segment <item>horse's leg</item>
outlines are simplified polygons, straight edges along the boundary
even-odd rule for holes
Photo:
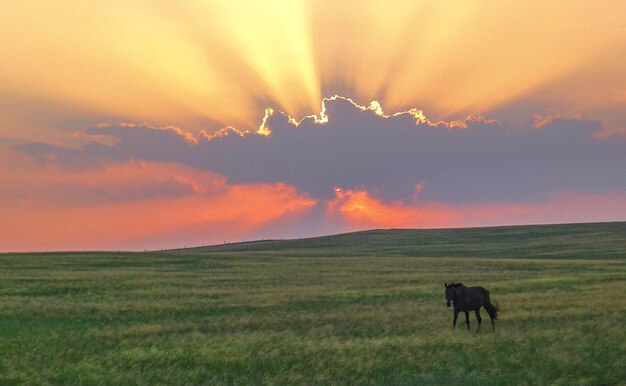
[[[476,333],[478,333],[480,329],[482,320],[480,313],[480,309],[478,307],[475,311],[475,315],[477,320],[478,327],[477,328]]]
[[[492,323],[493,332],[495,333],[495,324],[494,319],[490,313],[491,324]]]
[[[470,329],[469,313],[468,311],[464,311],[465,313],[467,328],[469,332]]]
[[[456,325],[459,312],[458,310],[454,310],[453,327],[454,330],[456,326]]]

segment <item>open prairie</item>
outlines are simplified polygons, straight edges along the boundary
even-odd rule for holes
[[[301,240],[269,241],[180,250],[139,253],[96,252],[12,254],[0,255],[0,384],[291,384],[568,385],[624,384],[626,374],[626,223],[509,227],[450,230],[383,230]],[[500,320],[496,321],[497,332],[492,334],[485,310],[483,330],[475,335],[475,316],[470,316],[472,331],[468,333],[461,317],[456,330],[451,329],[452,310],[445,307],[444,281],[485,286],[500,306]]]

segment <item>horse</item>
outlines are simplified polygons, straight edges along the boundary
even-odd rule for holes
[[[469,311],[474,310],[478,325],[476,333],[480,330],[482,319],[480,315],[480,308],[484,307],[489,315],[492,324],[493,332],[495,332],[495,325],[494,320],[498,319],[498,303],[491,304],[489,291],[484,288],[479,286],[475,287],[467,287],[461,283],[452,283],[450,284],[445,283],[445,295],[448,308],[452,304],[454,309],[453,328],[455,328],[459,312],[464,312],[468,330],[470,330]]]

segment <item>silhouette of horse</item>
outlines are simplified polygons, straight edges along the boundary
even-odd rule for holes
[[[480,315],[480,308],[484,307],[489,315],[495,333],[495,325],[494,320],[498,319],[498,303],[492,304],[490,298],[489,291],[484,288],[479,286],[475,287],[467,287],[461,283],[452,283],[450,284],[445,283],[445,294],[448,308],[453,305],[454,311],[453,328],[455,328],[459,312],[464,312],[468,330],[470,329],[469,315],[469,311],[474,311],[477,319],[478,325],[476,332],[479,332],[482,319]]]

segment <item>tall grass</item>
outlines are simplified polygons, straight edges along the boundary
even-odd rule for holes
[[[280,258],[269,253],[209,251],[178,253],[150,253],[34,254],[0,255],[0,384],[317,384],[540,385],[545,384],[578,385],[619,384],[626,380],[624,319],[626,315],[626,259],[571,259],[376,256],[340,257],[311,257],[296,249],[292,255],[284,250]],[[471,315],[472,332],[461,323],[451,330],[452,310],[445,307],[443,282],[452,280],[487,287],[502,308],[495,335],[487,322],[479,334],[473,333],[476,323]]]

